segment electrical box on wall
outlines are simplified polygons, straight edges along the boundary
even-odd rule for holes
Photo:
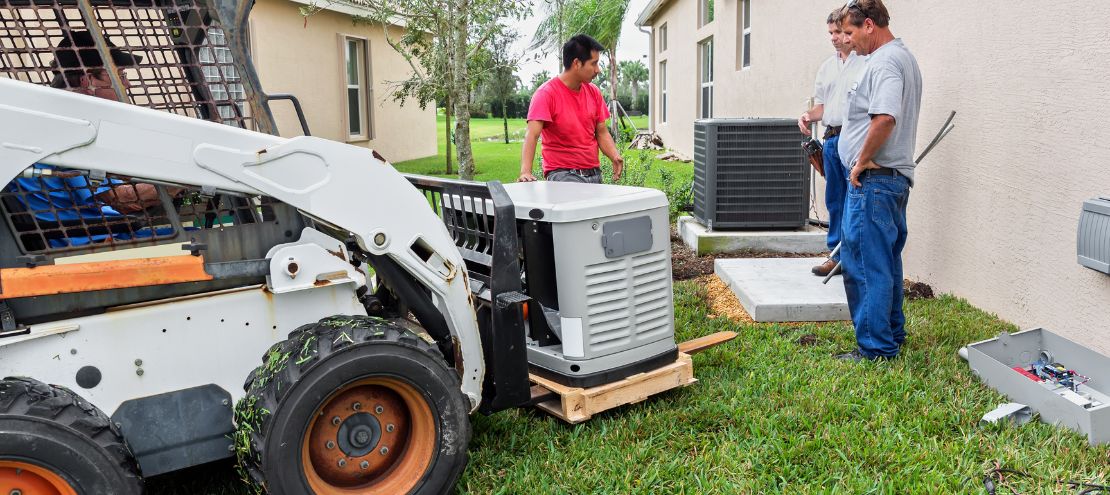
[[[1102,197],[1085,201],[1079,222],[1077,237],[1077,246],[1078,262],[1084,266],[1110,275],[1110,197]]]

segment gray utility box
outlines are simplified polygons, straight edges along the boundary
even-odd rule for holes
[[[804,227],[808,218],[810,182],[810,166],[801,145],[803,138],[795,119],[703,119],[694,122],[694,153],[693,214],[697,220],[711,230],[755,228],[777,228],[788,229]]]
[[[674,333],[669,217],[667,197],[659,190],[632,187],[542,181],[504,185],[515,206],[524,249],[525,280],[529,296],[542,306],[544,322],[556,336],[548,340],[536,334],[536,325],[530,325],[533,337],[528,346],[529,361],[534,372],[573,386],[590,386],[657,367],[674,360],[677,355]],[[532,304],[532,317],[538,317],[538,305]]]
[[[1087,435],[1091,446],[1110,442],[1110,398],[1105,394],[1110,383],[1110,358],[1106,357],[1046,330],[1039,328],[1012,334],[1003,333],[997,338],[968,345],[968,362],[973,372],[988,385],[1009,397],[1012,401],[1027,405],[1047,423],[1060,425]],[[1018,367],[1027,369],[1038,360],[1059,363],[1091,380],[1073,390],[1047,381],[1037,381],[1013,368]]]
[[[1079,223],[1077,237],[1077,251],[1079,264],[1110,275],[1110,198],[1103,197],[1085,201]]]

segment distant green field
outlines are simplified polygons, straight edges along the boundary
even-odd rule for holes
[[[519,175],[522,141],[526,124],[524,119],[508,119],[510,143],[504,144],[504,124],[501,118],[471,119],[471,141],[476,164],[476,181],[498,180],[505,182],[514,182]],[[454,147],[452,151],[452,174],[446,174],[445,118],[441,115],[437,117],[438,130],[437,134],[438,152],[436,156],[395,163],[394,167],[403,172],[424,175],[457,177],[457,166]],[[692,164],[675,162],[656,162],[650,166],[654,168],[667,170],[684,179],[692,178]],[[625,150],[621,152],[625,157],[627,166],[633,166],[644,161],[639,159],[640,151]],[[639,116],[632,119],[633,124],[639,129],[646,129],[647,116]],[[657,173],[650,173],[647,178],[645,185],[658,186]],[[652,157],[659,152],[642,152],[646,156]],[[537,149],[537,160],[542,150]],[[636,159],[634,164],[630,156]]]

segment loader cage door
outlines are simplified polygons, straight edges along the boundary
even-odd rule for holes
[[[73,49],[57,47],[75,32],[86,32],[95,40],[103,38],[111,49],[142,59],[134,66],[118,66],[113,60],[104,60],[106,69],[121,69],[129,84],[113,85],[125,102],[178,114],[274,134],[273,120],[267,107],[260,97],[262,93],[249,58],[245,18],[253,2],[232,2],[225,0],[51,0],[0,0],[0,76],[32,83],[63,88],[70,87],[56,65],[59,52],[67,52],[63,57],[77,58]],[[241,17],[241,25],[226,26],[219,13],[230,9]]]
[[[500,182],[483,183],[409,175],[405,176],[426,198],[429,205],[443,221],[465,261],[479,327],[487,370],[480,410],[486,413],[522,405],[530,399],[530,391],[523,312],[527,299],[521,289],[519,255],[520,251],[516,231],[515,207]]]

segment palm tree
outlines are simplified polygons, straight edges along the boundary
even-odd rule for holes
[[[648,76],[648,69],[640,60],[635,61],[624,61],[620,63],[620,73],[625,80],[630,84],[632,91],[632,100],[634,106],[638,103],[639,83],[647,80]]]
[[[610,99],[617,100],[618,63],[616,55],[617,43],[620,37],[622,23],[628,9],[629,0],[552,0],[554,4],[548,3],[548,17],[541,22],[533,39],[532,49],[541,48],[561,53],[561,46],[565,42],[564,35],[568,38],[574,33],[588,34],[605,47],[609,61]]]

